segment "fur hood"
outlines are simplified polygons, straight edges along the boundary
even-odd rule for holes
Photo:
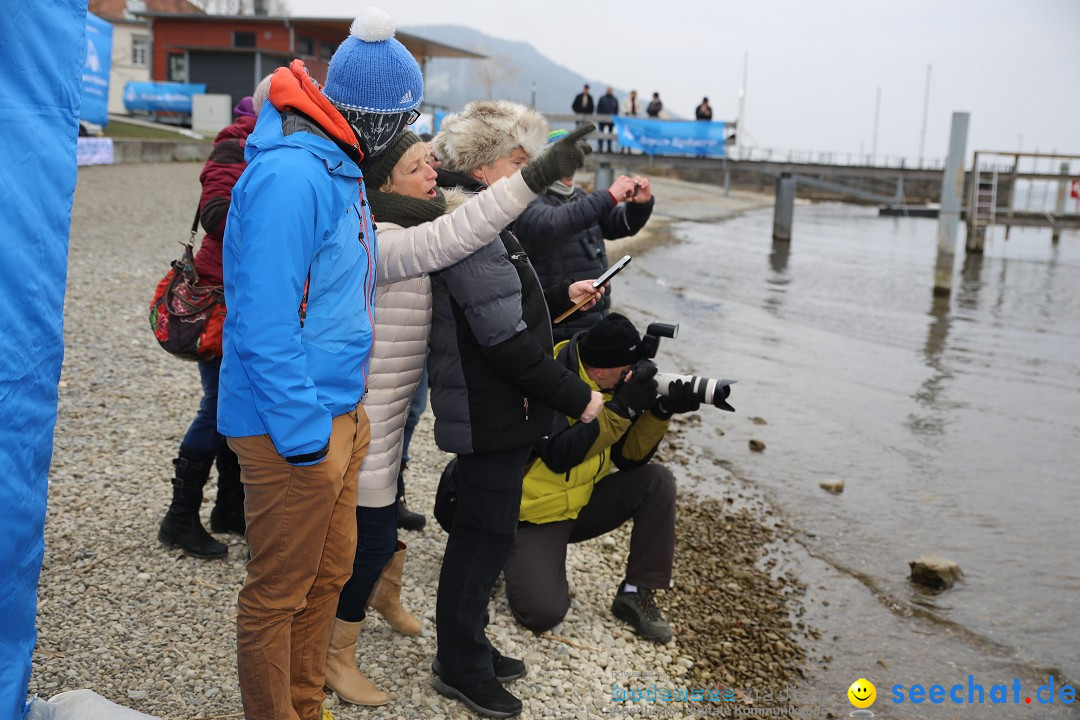
[[[447,169],[467,174],[477,168],[511,153],[520,146],[533,161],[546,147],[549,129],[546,119],[534,110],[520,104],[509,101],[480,100],[471,102],[459,113],[447,116],[442,122],[440,131],[433,140],[435,154]]]
[[[449,213],[467,202],[473,196],[460,189],[456,188],[444,188],[443,191],[446,201],[446,213]]]

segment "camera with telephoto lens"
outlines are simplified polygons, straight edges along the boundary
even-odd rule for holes
[[[669,396],[671,383],[680,380],[691,385],[699,400],[704,404],[712,405],[723,410],[734,412],[734,408],[725,401],[730,394],[730,386],[738,381],[729,379],[714,379],[696,376],[662,372],[657,372],[656,377],[659,395]],[[678,333],[679,325],[675,324],[655,322],[650,324],[642,338],[640,354],[643,359],[652,359],[656,356],[661,337],[675,338]]]

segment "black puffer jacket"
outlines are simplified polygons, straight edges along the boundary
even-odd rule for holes
[[[511,227],[529,255],[544,287],[599,277],[609,266],[604,242],[634,235],[645,225],[651,215],[655,198],[647,203],[616,204],[611,194],[606,190],[590,193],[576,187],[571,197],[567,198],[549,190],[535,199]],[[553,328],[555,343],[568,339],[576,332],[589,329],[608,312],[611,304],[611,290],[610,286],[602,300],[587,312],[578,312]]]
[[[551,431],[556,412],[573,417],[582,415],[592,396],[588,385],[554,359],[550,315],[570,308],[567,282],[543,289],[525,251],[511,232],[504,230],[496,240],[457,264],[431,275],[433,308],[429,366],[436,444],[445,451],[462,454],[498,452],[532,445]],[[487,187],[468,177],[440,169],[438,183],[444,187],[460,187],[472,193]]]

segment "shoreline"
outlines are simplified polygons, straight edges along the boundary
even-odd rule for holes
[[[235,599],[244,576],[245,542],[237,536],[218,537],[230,545],[227,560],[197,560],[156,543],[156,530],[170,497],[170,461],[199,399],[196,367],[165,355],[146,328],[146,303],[173,255],[190,205],[198,196],[198,165],[165,164],[83,169],[80,173],[74,206],[65,319],[67,351],[62,374],[46,526],[46,553],[39,586],[38,638],[29,690],[46,698],[67,690],[88,688],[119,704],[162,718],[240,718],[241,708],[235,668]],[[659,455],[677,472],[680,484],[675,592],[661,593],[677,637],[664,647],[641,641],[608,610],[624,568],[629,528],[568,549],[567,567],[573,598],[567,619],[550,633],[537,636],[515,624],[500,586],[491,605],[490,637],[503,653],[525,659],[529,673],[509,687],[526,704],[522,718],[591,718],[651,705],[648,700],[618,700],[612,684],[627,678],[648,678],[673,691],[720,686],[738,691],[737,699],[802,683],[810,629],[800,622],[802,583],[783,568],[786,524],[755,489],[697,448],[690,433],[702,420],[693,413],[679,419]],[[416,431],[406,478],[410,506],[429,518],[422,533],[400,533],[409,550],[401,600],[426,626],[418,638],[401,637],[374,615],[361,632],[359,662],[365,673],[395,698],[389,706],[368,708],[331,703],[337,718],[473,718],[460,704],[439,697],[431,686],[430,662],[434,653],[434,599],[445,535],[430,516],[435,486],[449,456],[434,448],[429,412]],[[614,252],[642,254],[676,240],[672,225],[680,220],[731,216],[772,202],[770,197],[732,192],[731,203],[716,202],[723,190],[657,177],[658,209],[631,249],[622,240]],[[205,524],[215,490],[211,479],[202,511]],[[113,323],[107,334],[100,331],[102,315]],[[101,295],[102,276],[112,292]]]

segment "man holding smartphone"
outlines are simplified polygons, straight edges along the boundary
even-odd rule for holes
[[[573,280],[599,277],[609,266],[604,240],[615,240],[636,235],[648,221],[655,203],[649,181],[646,177],[620,175],[607,190],[586,193],[576,186],[574,177],[561,178],[534,199],[513,225],[513,231],[530,258],[543,286],[547,287]],[[555,342],[567,340],[576,332],[589,329],[610,311],[610,289],[589,311],[579,311],[552,328]],[[549,144],[566,134],[565,129],[551,132]]]

